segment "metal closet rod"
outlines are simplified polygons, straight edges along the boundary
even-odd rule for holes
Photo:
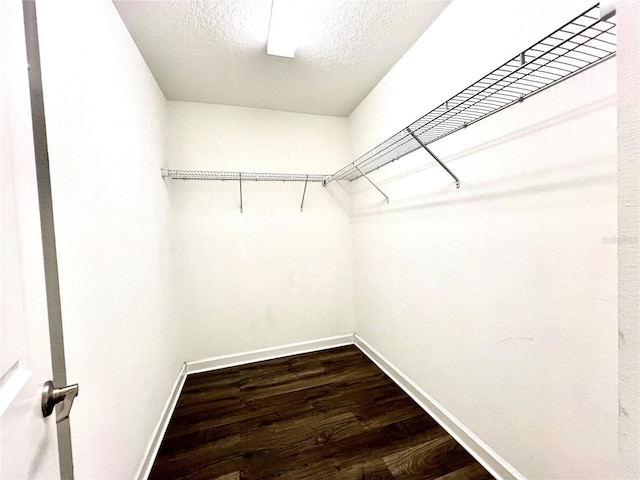
[[[234,172],[214,171],[192,170],[181,170],[161,169],[162,177],[177,180],[232,181],[239,181],[239,189],[240,213],[244,211],[242,181],[267,182],[304,182],[304,186],[300,208],[302,213],[306,195],[307,185],[309,182],[322,183],[322,185],[329,175],[323,174],[302,174],[280,173],[250,172]]]
[[[458,177],[426,146],[523,100],[616,55],[615,11],[602,12],[596,4],[477,81],[444,102],[371,150],[327,178],[324,185],[335,180],[355,180],[416,150],[422,148],[434,158],[455,181],[456,187],[461,186]]]

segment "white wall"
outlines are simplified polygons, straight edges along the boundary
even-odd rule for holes
[[[79,393],[70,418],[76,478],[132,478],[181,364],[178,323],[171,320],[168,314],[169,273],[167,220],[168,208],[167,194],[160,175],[163,152],[163,125],[165,100],[110,0],[43,2],[37,3],[58,257],[68,381],[79,384]]]
[[[618,260],[619,270],[618,285],[619,315],[619,396],[620,400],[619,421],[620,478],[631,479],[640,478],[640,380],[640,159],[640,4],[633,0],[626,0],[618,3],[618,152]]]
[[[304,185],[300,183],[243,183],[244,213],[239,212],[239,182],[184,182],[168,180],[172,210],[172,273],[174,280],[174,317],[186,331],[189,345],[188,361],[353,332],[354,318],[350,220],[339,202],[344,200],[339,187],[333,192],[316,183],[308,185],[303,213],[300,208]],[[303,173],[330,173],[348,161],[347,119],[257,109],[182,102],[168,102],[166,166],[177,169]]]
[[[616,478],[617,451],[617,332],[616,191],[616,61],[609,61],[432,145],[432,149],[462,180],[461,190],[456,190],[450,177],[423,152],[417,152],[371,175],[392,201],[388,207],[363,179],[353,183],[354,278],[357,315],[356,331],[527,478]],[[590,2],[482,2],[455,0],[349,118],[354,158],[526,47],[590,5]]]

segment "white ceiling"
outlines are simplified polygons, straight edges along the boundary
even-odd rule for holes
[[[448,5],[451,0],[299,0],[305,2],[305,15],[301,20],[304,33],[294,59],[270,56],[265,53],[272,0],[114,0],[115,5],[167,99],[245,106],[327,115],[348,116],[353,110]]]

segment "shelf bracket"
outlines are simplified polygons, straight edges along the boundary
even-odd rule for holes
[[[300,211],[303,212],[304,199],[305,199],[306,192],[308,180],[308,175],[306,176],[303,193],[300,209]]]
[[[456,185],[456,188],[460,188],[460,181],[456,175],[432,152],[419,138],[410,128],[406,128],[406,131],[430,154],[446,171],[455,181]]]
[[[242,183],[242,173],[239,173],[239,183],[240,201],[240,213],[243,213],[243,202]]]
[[[372,181],[369,178],[354,162],[353,165],[368,182],[381,194],[385,197],[387,205],[389,203],[389,199],[387,195]]]

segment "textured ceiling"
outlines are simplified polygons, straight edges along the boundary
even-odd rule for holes
[[[266,48],[272,0],[114,0],[115,5],[167,99],[245,106],[327,115],[347,116],[439,15],[450,2],[434,0],[305,0],[305,12],[301,22],[303,35],[294,59],[266,55]]]

